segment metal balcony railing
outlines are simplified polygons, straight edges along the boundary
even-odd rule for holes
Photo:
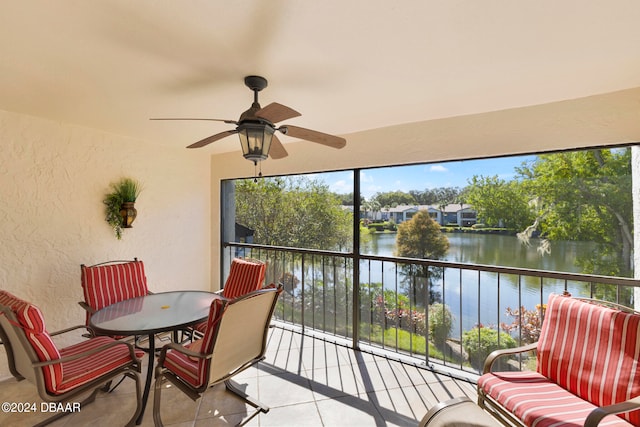
[[[349,340],[354,348],[366,345],[390,351],[428,365],[441,365],[475,374],[480,372],[485,356],[496,348],[514,346],[536,341],[544,316],[544,307],[550,293],[570,293],[575,296],[598,298],[632,307],[634,289],[640,286],[640,280],[625,278],[415,259],[237,243],[224,243],[223,263],[237,256],[261,259],[267,263],[266,283],[282,283],[285,288],[274,316],[279,322],[311,332],[318,332]],[[533,360],[521,359],[511,362],[513,369],[526,369]]]

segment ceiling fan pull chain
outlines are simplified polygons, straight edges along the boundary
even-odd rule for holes
[[[259,173],[256,174],[257,170],[257,166],[258,162],[254,161],[254,182],[256,183],[258,182],[258,178],[262,178],[261,163],[262,165],[261,161],[260,164]]]

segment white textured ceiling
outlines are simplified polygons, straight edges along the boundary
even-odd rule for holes
[[[202,117],[236,119],[252,102],[252,93],[243,84],[244,75],[257,74],[269,79],[269,86],[259,95],[262,106],[274,101],[296,108],[303,115],[286,123],[342,135],[386,126],[552,102],[640,86],[640,2],[619,0],[467,0],[360,0],[232,0],[171,1],[146,0],[3,0],[0,4],[0,108],[142,139],[153,143],[184,146],[232,126],[215,122],[149,122],[150,117]],[[228,138],[202,150],[212,152],[238,149],[237,138]]]

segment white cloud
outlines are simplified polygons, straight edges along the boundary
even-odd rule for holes
[[[331,191],[341,194],[349,193],[353,191],[353,185],[345,180],[338,180],[331,185]]]
[[[448,172],[448,169],[445,167],[441,165],[431,165],[429,169],[429,171],[434,172]]]
[[[360,181],[363,182],[372,182],[374,181],[374,177],[365,173],[366,172],[362,171],[360,173]]]
[[[368,185],[363,188],[365,189],[361,191],[363,195],[367,198],[368,198],[374,195],[375,193],[383,191],[383,187],[379,185],[375,185],[371,184],[373,185]]]

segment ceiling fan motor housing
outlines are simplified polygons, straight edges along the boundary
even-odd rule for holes
[[[269,86],[267,81],[264,77],[252,75],[250,76],[246,76],[244,80],[246,86],[250,88],[253,92],[258,92]]]

